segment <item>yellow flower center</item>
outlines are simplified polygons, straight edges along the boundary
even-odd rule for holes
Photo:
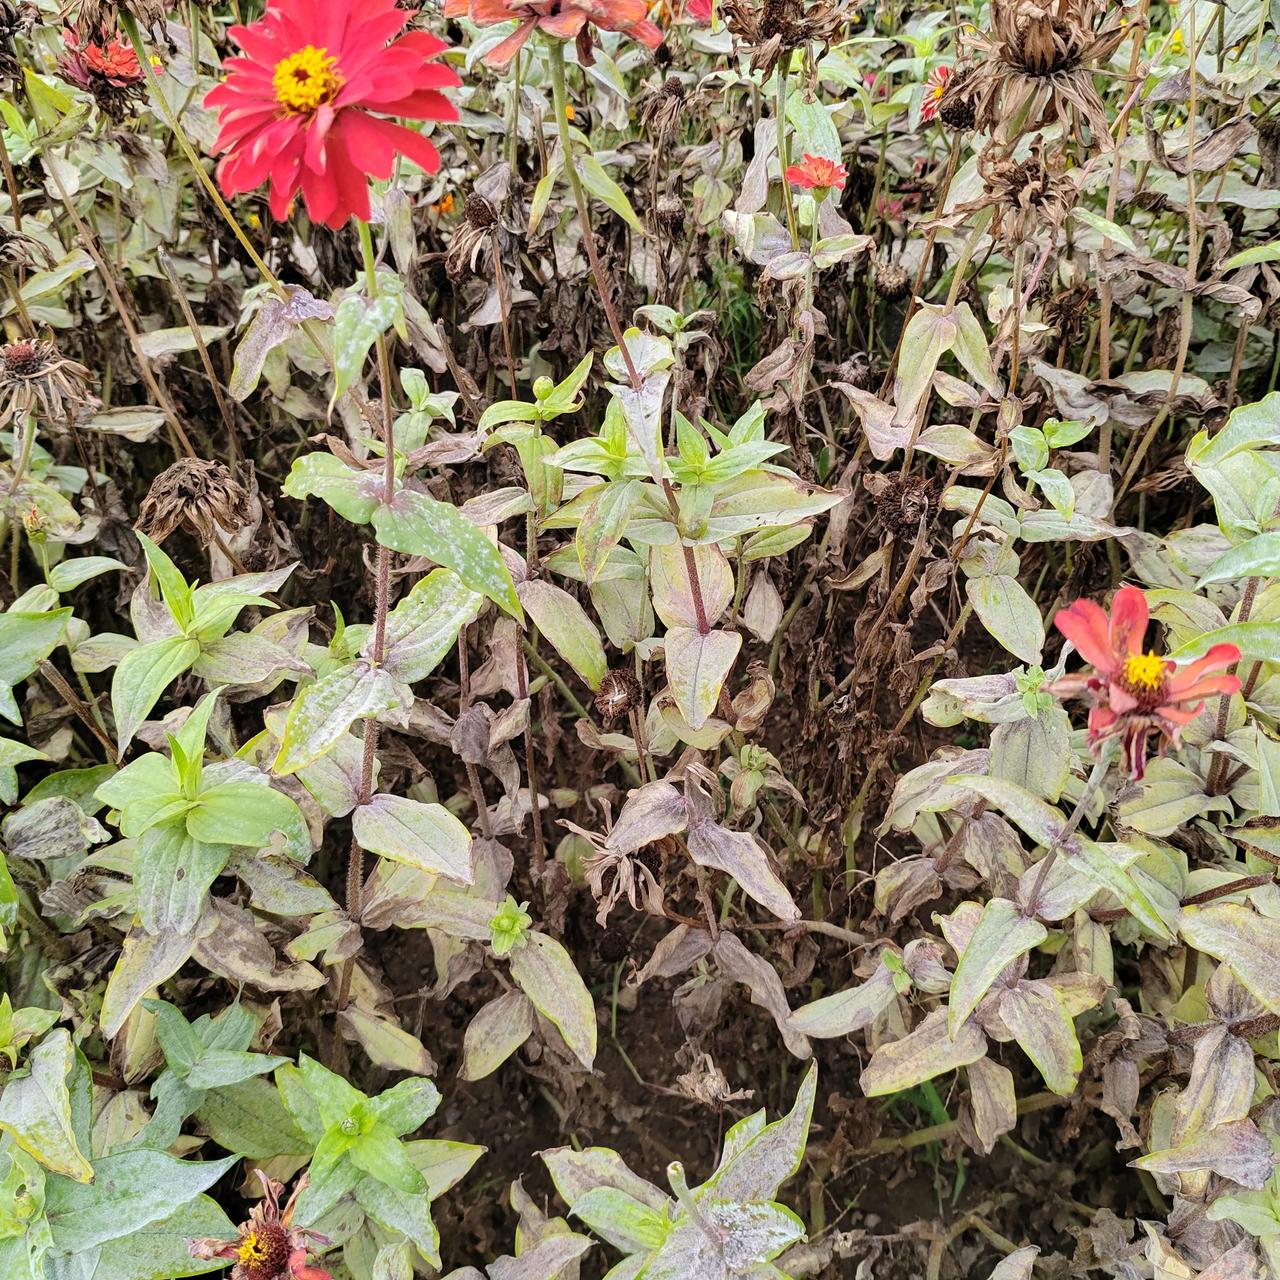
[[[251,1231],[242,1238],[237,1250],[238,1263],[245,1268],[263,1264],[267,1259],[271,1250],[271,1245],[261,1234],[255,1231]]]
[[[1159,688],[1163,682],[1165,675],[1166,659],[1154,653],[1132,654],[1126,658],[1124,666],[1124,677],[1127,684],[1137,689],[1153,691]]]
[[[326,49],[307,45],[279,62],[274,69],[273,83],[277,99],[282,106],[291,111],[302,113],[312,112],[335,97],[343,82],[336,70],[337,58],[329,55]]]

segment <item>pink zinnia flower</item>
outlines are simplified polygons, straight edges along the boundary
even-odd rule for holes
[[[561,40],[576,40],[580,60],[588,65],[592,62],[590,26],[620,32],[654,49],[663,42],[662,32],[648,17],[647,0],[444,0],[445,17],[466,17],[482,28],[513,20],[519,23],[515,32],[486,54],[484,61],[499,71],[507,66],[536,30]]]
[[[1131,778],[1140,779],[1144,772],[1150,734],[1157,734],[1160,754],[1179,745],[1180,730],[1203,711],[1205,696],[1237,693],[1241,683],[1234,674],[1220,674],[1240,659],[1240,650],[1233,644],[1215,644],[1203,657],[1180,669],[1172,660],[1142,649],[1150,615],[1143,591],[1127,584],[1116,592],[1110,615],[1093,601],[1079,600],[1055,614],[1055,625],[1094,670],[1063,677],[1050,686],[1051,691],[1066,696],[1085,694],[1093,700],[1089,715],[1089,744],[1096,754],[1103,742],[1117,736],[1122,739],[1124,764]]]
[[[713,0],[687,0],[686,11],[687,15],[700,24],[709,23],[712,16]]]
[[[952,68],[947,65],[940,65],[931,72],[926,82],[926,91],[921,112],[921,121],[930,122],[936,118],[940,102],[943,96],[952,73]]]
[[[457,110],[439,90],[460,85],[453,70],[432,60],[449,46],[422,30],[399,35],[413,13],[396,7],[395,0],[274,0],[261,20],[229,30],[246,55],[226,60],[227,78],[206,96],[206,105],[220,108],[221,130],[214,149],[223,154],[217,177],[227,195],[248,192],[270,179],[270,209],[281,220],[300,191],[312,220],[338,229],[352,216],[368,221],[370,214],[368,180],[389,178],[397,155],[404,155],[431,174],[441,163],[434,145],[420,133],[384,117],[453,121]]]
[[[848,174],[844,166],[839,163],[820,156],[805,154],[800,163],[788,166],[784,175],[787,183],[807,189],[828,190],[832,188],[840,189],[844,187]]]

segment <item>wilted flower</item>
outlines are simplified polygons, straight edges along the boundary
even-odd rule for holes
[[[661,30],[648,19],[646,0],[445,0],[444,13],[446,17],[466,17],[482,28],[514,20],[519,24],[514,32],[486,54],[483,61],[496,69],[504,69],[537,29],[554,38],[577,41],[579,59],[587,65],[591,64],[591,27],[620,32],[654,49],[664,41]]]
[[[338,0],[322,5],[303,0],[275,0],[261,20],[229,30],[246,55],[226,60],[227,76],[205,99],[207,106],[219,108],[221,129],[214,149],[222,155],[217,178],[228,195],[251,191],[269,179],[271,215],[281,220],[300,191],[311,219],[337,230],[352,216],[369,220],[368,179],[388,179],[399,154],[434,174],[441,163],[435,146],[421,133],[384,117],[455,121],[457,110],[439,90],[461,83],[453,70],[432,60],[448,46],[423,30],[400,34],[412,15],[389,0]]]
[[[131,13],[143,27],[154,28],[163,22],[171,5],[165,0],[81,0],[77,22],[77,29],[82,37],[94,37],[116,29],[118,16],[122,10]]]
[[[723,0],[722,11],[725,24],[738,42],[750,48],[750,67],[767,77],[781,60],[799,48],[813,44],[827,48],[836,40],[848,20],[848,8],[837,0],[820,0],[808,7],[802,0],[765,0],[758,6],[747,0]]]
[[[610,723],[625,715],[638,706],[641,698],[641,688],[636,676],[626,667],[610,669],[603,678],[594,700],[595,708],[605,722]]]
[[[136,527],[159,544],[179,528],[185,528],[207,548],[215,539],[219,529],[233,535],[249,522],[251,514],[248,494],[222,462],[195,458],[181,458],[160,473],[152,483],[141,505]]]
[[[114,119],[120,119],[131,102],[140,101],[145,95],[145,76],[133,46],[115,36],[97,41],[80,36],[68,27],[63,33],[65,49],[58,61],[59,73],[70,83],[91,94],[101,110]]]
[[[814,191],[820,201],[832,188],[843,189],[849,173],[841,163],[823,157],[805,154],[800,163],[789,165],[785,171],[785,180],[790,184]]]
[[[82,365],[63,357],[53,342],[48,340],[24,339],[0,346],[0,426],[30,414],[39,406],[46,418],[55,423],[69,420],[73,410],[92,403],[87,392],[91,373]]]
[[[1098,21],[1106,6],[1099,0],[1062,0],[1042,6],[1034,0],[992,0],[990,33],[973,33],[970,42],[986,56],[975,68],[968,91],[975,108],[977,126],[1006,141],[1013,126],[1027,132],[1057,122],[1068,137],[1078,136],[1080,119],[1087,123],[1096,145],[1111,148],[1108,117],[1092,83],[1096,67],[1111,56],[1127,33],[1118,14],[1098,30]]]
[[[12,218],[0,218],[0,262],[30,268],[52,268],[56,260],[44,242],[17,230]]]
[[[941,64],[932,71],[926,81],[926,90],[921,111],[921,121],[930,122],[937,117],[940,104],[952,74],[952,67]]]
[[[1042,143],[1038,143],[1026,160],[1016,161],[996,145],[989,145],[978,157],[977,167],[984,184],[984,194],[979,198],[958,204],[938,223],[949,226],[959,225],[976,211],[992,207],[995,213],[989,232],[1010,248],[1028,241],[1052,240],[1075,203],[1078,189],[1064,171],[1065,159],[1060,152],[1047,157]]]
[[[1201,658],[1180,669],[1172,660],[1142,648],[1150,616],[1144,593],[1138,587],[1124,586],[1115,595],[1110,616],[1095,602],[1081,599],[1056,614],[1054,623],[1094,670],[1062,677],[1048,688],[1059,696],[1087,695],[1092,701],[1089,717],[1089,744],[1096,754],[1103,742],[1118,736],[1122,742],[1124,764],[1131,778],[1140,779],[1144,773],[1150,735],[1157,735],[1159,754],[1178,746],[1181,729],[1203,711],[1205,696],[1236,693],[1240,688],[1239,678],[1224,671],[1240,659],[1240,650],[1233,644],[1216,644]]]
[[[200,1259],[235,1259],[229,1280],[333,1280],[329,1272],[319,1267],[307,1265],[306,1259],[311,1243],[328,1244],[328,1238],[308,1230],[291,1228],[291,1220],[298,1199],[308,1182],[305,1172],[299,1179],[282,1212],[278,1201],[284,1186],[257,1170],[264,1189],[264,1200],[252,1210],[248,1221],[241,1226],[235,1241],[225,1241],[207,1238],[192,1241],[189,1246],[190,1256]]]

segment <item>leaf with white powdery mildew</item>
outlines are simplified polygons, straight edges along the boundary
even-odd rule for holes
[[[861,1075],[861,1086],[867,1097],[883,1096],[913,1087],[943,1073],[974,1062],[983,1057],[987,1050],[986,1036],[973,1021],[965,1022],[953,1039],[947,1032],[947,1010],[937,1009],[928,1015],[918,1027],[903,1039],[882,1045],[877,1049]]]
[[[517,591],[520,602],[551,645],[593,691],[598,690],[607,670],[607,663],[602,643],[596,627],[578,600],[554,584],[540,580],[529,580],[520,585]]]
[[[951,986],[948,1031],[954,1036],[1008,964],[1047,939],[1048,931],[1042,924],[1023,915],[1014,903],[998,897],[987,903],[956,968]]]
[[[593,1001],[569,955],[562,945],[546,935],[531,931],[526,936],[525,943],[513,949],[507,957],[513,977],[537,1010],[557,1027],[569,1048],[588,1071],[592,1069],[596,1050],[597,1031]]]
[[[390,505],[381,504],[373,511],[372,520],[379,542],[389,549],[407,554],[424,556],[455,572],[469,588],[486,596],[506,612],[523,621],[523,612],[514,583],[498,548],[482,531],[451,505],[420,491],[400,489]]]
[[[1033,980],[1019,983],[1016,987],[1000,993],[999,1010],[1001,1019],[1013,1034],[1019,1045],[1039,1070],[1048,1088],[1059,1095],[1068,1096],[1074,1091],[1082,1066],[1082,1053],[1070,1015],[1054,988],[1045,983]]]
[[[367,851],[424,871],[436,873],[468,885],[474,881],[471,854],[472,838],[465,825],[442,805],[419,802],[408,797],[380,794],[355,810],[353,817],[353,833],[358,843]]]
[[[1197,950],[1229,965],[1242,984],[1271,1012],[1280,1014],[1280,930],[1274,921],[1267,919],[1245,906],[1231,903],[1212,903],[1201,906],[1188,906],[1182,910],[1179,928],[1183,940]]]
[[[687,836],[687,846],[690,854],[699,865],[722,871],[734,878],[751,897],[783,921],[800,919],[800,912],[783,883],[772,870],[766,853],[749,833],[730,830],[709,818],[690,827]]]
[[[664,640],[664,648],[667,676],[678,707],[691,729],[700,729],[715,710],[725,680],[741,648],[742,636],[735,632],[713,630],[704,635],[691,628],[678,627],[668,630]]]
[[[304,688],[295,698],[289,709],[278,755],[273,765],[274,772],[282,775],[294,773],[327,753],[350,728],[354,721],[379,714],[399,705],[402,698],[392,677],[385,669],[373,668],[366,662],[359,661],[337,669]]]
[[[51,1031],[30,1054],[26,1073],[11,1075],[0,1093],[0,1132],[8,1133],[19,1147],[53,1172],[86,1184],[93,1178],[93,1169],[77,1142],[73,1125],[67,1080],[74,1064],[74,1049],[66,1029],[58,1028]]]

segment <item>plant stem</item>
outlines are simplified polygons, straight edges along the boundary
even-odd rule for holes
[[[779,160],[787,222],[793,250],[799,248],[799,232],[793,197],[786,173],[790,160],[785,114],[788,71],[787,63],[790,56],[789,52],[783,55],[775,69],[776,89],[775,122],[777,152]]]
[[[624,339],[623,332],[611,299],[608,283],[598,256],[586,200],[574,160],[567,111],[563,42],[551,37],[549,45],[554,107],[565,169],[576,204],[583,242],[601,303],[616,344],[620,349],[632,388],[639,389],[642,383]]]
[[[380,331],[376,345],[382,396],[381,434],[384,456],[382,502],[389,505],[394,498],[395,460],[390,362],[385,337]],[[373,667],[381,666],[385,653],[385,636],[389,597],[390,551],[380,543],[377,548],[375,578],[375,610],[373,644],[370,662]],[[364,878],[364,851],[353,837],[347,868],[346,903],[348,916],[358,924],[361,915]],[[377,717],[371,716],[365,719],[361,773],[358,797],[360,805],[368,804],[372,797],[373,773],[378,735]],[[370,302],[379,297],[371,229],[367,222],[357,221]]]

